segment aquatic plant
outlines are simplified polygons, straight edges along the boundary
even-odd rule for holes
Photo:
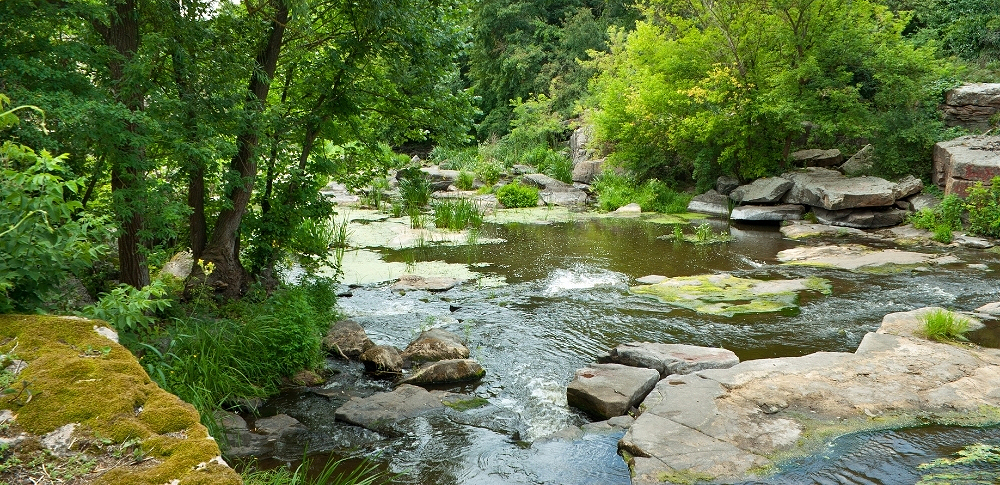
[[[380,176],[373,179],[368,189],[363,192],[362,201],[368,206],[376,210],[380,209],[385,196],[385,192],[389,187],[387,179]]]
[[[683,241],[698,245],[712,244],[732,241],[735,238],[726,232],[722,232],[716,233],[712,231],[711,226],[707,223],[697,226],[693,235],[685,235],[679,224],[675,226],[672,234],[660,236],[659,239],[671,240],[677,242]]]
[[[923,332],[926,337],[930,339],[942,341],[947,340],[966,340],[963,333],[967,332],[971,324],[970,320],[955,313],[950,311],[940,309],[936,309],[920,316],[920,320],[923,324]]]
[[[399,189],[403,202],[406,207],[422,207],[428,204],[432,192],[430,183],[419,170],[411,170],[402,177],[399,181]]]
[[[1000,478],[1000,474],[997,470],[1000,465],[1000,446],[979,443],[967,446],[955,453],[956,458],[942,458],[918,465],[917,470],[934,470],[936,472],[925,474],[916,485],[967,483],[996,483]]]
[[[268,470],[248,470],[241,473],[244,485],[369,485],[384,482],[391,479],[394,475],[378,470],[378,465],[366,459],[357,466],[352,466],[346,458],[328,461],[317,475],[310,477],[311,460],[307,459],[303,460],[294,470],[288,467],[284,467]]]
[[[537,188],[524,185],[516,182],[505,185],[498,189],[496,193],[498,201],[506,208],[518,208],[533,207],[537,205],[539,196],[539,192]]]
[[[445,228],[451,230],[462,230],[470,227],[477,228],[481,226],[483,222],[483,215],[478,206],[473,202],[467,199],[441,201],[434,204],[434,219],[435,227],[440,228]]]
[[[410,227],[413,229],[422,229],[425,225],[425,219],[423,214],[419,207],[413,207],[411,206],[406,209],[407,214],[410,220]]]

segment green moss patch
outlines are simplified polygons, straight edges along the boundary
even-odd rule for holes
[[[653,296],[668,304],[696,311],[700,313],[730,317],[740,314],[749,314],[793,311],[797,310],[799,293],[803,291],[812,291],[827,294],[831,292],[829,281],[819,278],[787,280],[759,280],[735,277],[728,274],[715,274],[669,278],[659,283],[632,287],[631,291],[636,294]]]
[[[473,397],[469,399],[461,399],[449,401],[443,401],[443,404],[448,407],[458,411],[465,411],[482,407],[487,405],[490,403],[487,399],[479,397]]]
[[[110,459],[111,470],[102,467],[102,473],[90,478],[85,474],[76,483],[141,484],[160,485],[176,479],[182,484],[197,483],[228,484],[240,483],[239,476],[229,467],[211,461],[220,455],[218,446],[199,422],[199,416],[193,407],[158,387],[149,377],[131,353],[123,347],[97,334],[94,326],[107,326],[103,322],[67,317],[1,315],[0,320],[0,353],[13,353],[28,364],[15,380],[30,391],[30,399],[0,397],[0,409],[9,409],[15,416],[13,426],[33,436],[42,436],[68,424],[77,423],[72,452],[83,460],[109,460],[108,451],[129,442],[144,456],[138,460]],[[14,449],[14,453],[43,456],[44,450]],[[21,468],[17,473],[30,473]]]

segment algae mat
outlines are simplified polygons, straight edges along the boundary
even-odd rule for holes
[[[736,277],[728,274],[712,274],[706,275],[666,278],[657,283],[632,287],[631,291],[636,294],[653,296],[670,305],[693,310],[699,313],[730,317],[741,314],[750,314],[794,311],[798,309],[799,292],[811,291],[830,295],[831,289],[829,281],[821,278],[811,278],[784,280],[761,280]]]

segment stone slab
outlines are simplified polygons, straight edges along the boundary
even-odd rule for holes
[[[749,184],[740,186],[732,191],[729,195],[730,199],[739,204],[773,204],[779,202],[788,190],[793,186],[793,182],[787,179],[779,177],[769,177],[758,179]]]
[[[693,212],[722,217],[728,217],[730,210],[730,199],[726,196],[720,194],[713,189],[707,192],[696,196],[691,199],[687,208],[689,212]]]
[[[734,207],[730,215],[730,219],[742,221],[774,221],[801,220],[805,211],[805,207],[801,205],[791,204],[783,204],[779,205],[745,205]]]
[[[655,369],[638,368],[617,364],[593,364],[585,368],[578,370],[574,379],[567,387],[567,398],[568,404],[600,419],[606,419],[626,414],[630,408],[638,404],[654,386],[661,376]]]
[[[873,229],[894,226],[902,223],[910,212],[895,207],[875,208],[866,208],[835,210],[827,210],[821,207],[814,207],[813,212],[818,222],[825,224],[860,229]]]
[[[674,374],[687,374],[701,370],[713,368],[726,368],[731,367],[739,363],[739,358],[732,351],[720,348],[704,347],[682,344],[675,344],[644,342],[631,342],[621,344],[610,350],[608,358],[611,363],[655,369],[664,377]]]

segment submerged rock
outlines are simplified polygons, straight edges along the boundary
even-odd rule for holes
[[[653,369],[639,368],[616,364],[592,364],[586,368],[578,370],[574,379],[567,387],[567,398],[568,404],[600,419],[605,419],[626,414],[628,410],[640,402],[659,380],[659,372]]]
[[[610,350],[607,360],[612,363],[616,363],[631,366],[655,369],[664,377],[674,374],[686,374],[705,369],[731,367],[739,363],[739,358],[731,351],[726,349],[679,344],[674,344],[643,342],[630,342],[619,345]]]
[[[439,328],[435,328],[423,332],[411,343],[405,349],[402,354],[404,361],[417,363],[437,361],[451,359],[465,359],[469,357],[470,353],[462,338],[455,334]]]
[[[415,370],[408,376],[401,380],[399,384],[428,385],[449,384],[476,381],[480,379],[485,375],[485,371],[479,363],[471,359],[451,359],[427,363]]]
[[[813,278],[786,280],[759,280],[735,277],[726,273],[718,274],[668,278],[660,283],[631,287],[633,293],[653,296],[668,304],[693,310],[701,313],[726,316],[730,317],[739,314],[746,314],[778,312],[797,308],[798,292],[805,291],[816,291],[829,294],[830,290],[829,282],[820,278]]]
[[[407,384],[403,384],[391,392],[379,393],[366,398],[355,397],[338,408],[335,413],[337,420],[381,432],[391,429],[391,425],[406,419],[422,415],[431,412],[443,410],[444,406],[442,400],[448,397],[450,393],[439,391],[428,391],[420,387]]]
[[[375,345],[368,337],[363,327],[353,320],[342,320],[334,324],[327,333],[323,340],[323,348],[333,355],[346,357],[350,359],[357,359],[367,350],[371,348]]]

